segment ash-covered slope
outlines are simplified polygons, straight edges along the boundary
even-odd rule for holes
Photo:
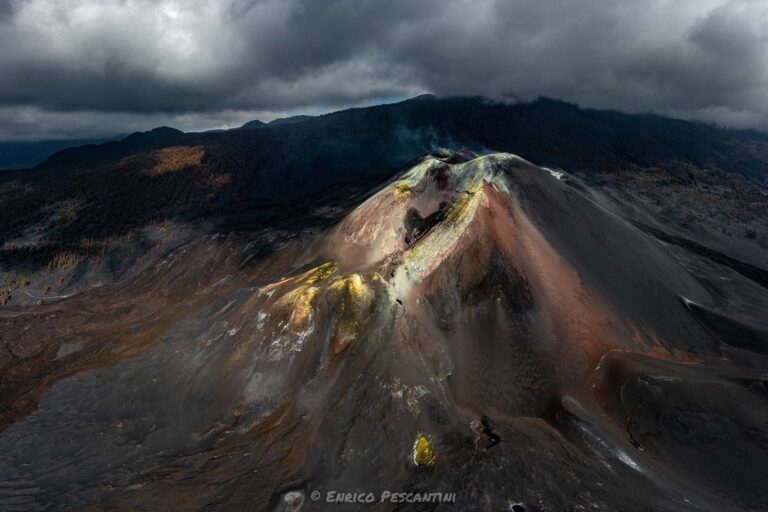
[[[756,510],[768,507],[763,476],[768,468],[768,393],[765,356],[767,330],[759,314],[768,304],[768,291],[741,274],[679,247],[665,245],[594,199],[597,194],[576,178],[539,168],[514,155],[440,151],[421,158],[330,227],[276,238],[274,234],[201,236],[129,279],[34,310],[19,308],[0,311],[3,332],[27,358],[11,368],[3,392],[5,430],[0,435],[0,510],[394,510]],[[384,491],[456,493],[455,503],[397,504],[379,501]],[[375,504],[328,504],[328,492],[373,493]]]

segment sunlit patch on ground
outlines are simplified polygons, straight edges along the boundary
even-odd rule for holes
[[[151,168],[151,174],[156,175],[160,175],[171,172],[176,172],[188,167],[200,165],[205,153],[204,148],[197,146],[172,146],[174,147],[162,148],[155,153],[156,161],[155,165]]]

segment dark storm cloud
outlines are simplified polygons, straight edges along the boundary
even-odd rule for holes
[[[260,115],[287,113],[312,107],[332,108],[429,91],[439,94],[513,95],[523,99],[545,94],[590,106],[653,111],[733,125],[766,127],[768,115],[768,6],[761,0],[628,0],[620,2],[557,0],[326,0],[229,0],[216,2],[159,0],[0,0],[0,138],[45,133],[41,120],[65,132],[68,119],[77,135],[126,131],[124,125],[149,127],[165,118],[187,128],[224,125]]]

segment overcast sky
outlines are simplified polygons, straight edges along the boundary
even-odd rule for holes
[[[62,138],[110,135],[165,125],[190,130],[237,126],[253,118],[266,120],[292,113],[318,113],[354,105],[369,104],[430,92],[440,95],[475,94],[528,99],[543,95],[575,102],[583,106],[655,112],[735,126],[768,128],[768,0],[214,0],[0,0],[0,139]]]

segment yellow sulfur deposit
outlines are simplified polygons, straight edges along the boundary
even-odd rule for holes
[[[469,211],[473,211],[479,203],[480,196],[477,194],[482,194],[482,182],[476,184],[469,190],[464,193],[451,207],[446,216],[446,220],[449,222],[457,222]]]
[[[333,275],[338,269],[338,261],[331,261],[309,270],[298,277],[303,280],[304,284],[310,285],[327,279]]]
[[[413,459],[415,464],[420,467],[430,467],[434,465],[437,457],[433,450],[431,438],[424,434],[419,434],[414,444],[413,451]]]
[[[358,274],[351,274],[339,278],[331,284],[331,288],[337,290],[346,290],[353,298],[359,298],[362,294],[364,290],[364,285],[362,277]]]
[[[285,277],[271,284],[264,286],[260,291],[267,292],[289,282],[293,282],[304,285],[311,285],[329,278],[337,271],[339,265],[337,261],[330,261],[310,269],[298,275],[290,277]]]
[[[289,283],[297,287],[282,296],[277,303],[282,306],[290,305],[294,309],[291,319],[291,328],[302,328],[309,319],[312,311],[312,302],[320,290],[314,285],[331,277],[338,270],[338,262],[332,261],[318,266],[296,276],[285,278],[262,288],[260,292],[270,292]]]
[[[406,183],[402,182],[394,183],[394,188],[396,195],[396,197],[400,198],[409,194],[412,192],[412,188]]]
[[[318,291],[318,288],[311,286],[302,286],[284,295],[283,301],[293,304],[294,308],[291,323],[292,327],[297,328],[303,326],[310,316],[312,308],[312,302]]]
[[[358,274],[351,274],[335,279],[329,287],[339,293],[338,298],[337,314],[332,342],[332,349],[335,355],[341,353],[353,342],[357,339],[359,328],[358,319],[368,296],[362,276]]]

